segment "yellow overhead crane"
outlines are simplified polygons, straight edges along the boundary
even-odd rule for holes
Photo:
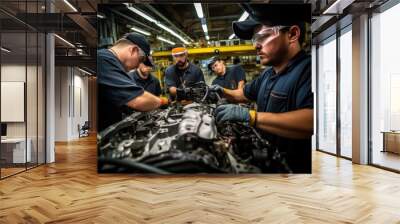
[[[256,53],[254,46],[250,45],[234,45],[232,46],[222,46],[216,47],[194,48],[188,48],[188,51],[189,57],[194,57],[198,58],[209,57],[216,55],[227,56],[242,55],[240,56],[249,55],[255,55]],[[171,51],[159,51],[157,52],[153,52],[152,57],[157,60],[157,59],[164,58],[170,58],[171,56]]]
[[[256,55],[256,50],[254,46],[250,45],[235,45],[231,46],[208,47],[202,48],[187,48],[188,52],[189,58],[194,58],[201,59],[206,58],[217,55],[224,56],[237,56]],[[164,84],[163,80],[164,76],[164,69],[170,65],[172,61],[171,51],[157,51],[152,53],[152,57],[156,65],[157,65],[156,76],[160,81],[161,86],[163,89]]]

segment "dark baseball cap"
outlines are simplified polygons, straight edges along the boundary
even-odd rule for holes
[[[269,26],[284,25],[282,26],[295,25],[299,25],[301,29],[305,26],[301,24],[312,22],[311,21],[311,4],[242,4],[242,7],[249,13],[250,17],[249,19],[241,22],[237,21],[233,22],[232,28],[236,36],[242,39],[249,40],[252,38],[255,29],[260,25],[264,24]]]
[[[150,45],[144,35],[138,33],[132,32],[124,35],[123,38],[124,38],[130,41],[135,44],[141,49],[142,49],[146,56],[146,58],[144,62],[142,63],[145,64],[146,66],[150,66],[153,67],[154,65],[150,56]]]

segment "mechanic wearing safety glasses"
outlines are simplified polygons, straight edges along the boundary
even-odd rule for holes
[[[254,80],[241,89],[231,90],[215,85],[210,88],[221,93],[231,102],[244,102],[255,101],[257,105],[256,111],[234,104],[227,104],[216,107],[215,116],[218,123],[229,121],[247,122],[263,132],[265,138],[275,145],[286,158],[288,164],[294,173],[311,173],[311,137],[313,133],[313,94],[311,90],[311,57],[301,48],[305,33],[305,21],[310,22],[311,16],[311,5],[250,5],[246,9],[252,18],[245,21],[233,23],[233,29],[236,36],[242,39],[251,39],[257,51],[261,64],[272,67],[266,69]]]
[[[113,124],[122,120],[126,112],[131,112],[131,108],[138,111],[150,111],[168,103],[168,99],[164,97],[158,97],[146,91],[141,87],[135,83],[133,77],[128,74],[129,71],[138,67],[141,62],[148,66],[153,66],[150,57],[150,45],[142,34],[135,33],[127,33],[110,48],[98,50],[97,55],[97,73],[98,95],[98,130],[101,131]]]
[[[168,67],[165,71],[165,83],[172,98],[175,98],[177,95],[177,91],[181,90],[184,88],[200,82],[205,82],[203,73],[201,69],[197,66],[192,63],[188,61],[188,52],[186,48],[181,45],[177,45],[172,49],[171,54],[174,60],[175,64]]]
[[[219,85],[224,88],[231,89],[243,88],[245,83],[245,72],[241,65],[235,65],[228,67],[227,67],[222,59],[217,56],[215,56],[208,60],[208,69],[214,72],[217,76],[212,82],[212,85]]]

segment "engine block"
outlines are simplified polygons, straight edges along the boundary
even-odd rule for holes
[[[255,173],[278,172],[291,172],[284,159],[280,154],[279,151],[266,141],[258,131],[247,124],[239,123],[232,123],[216,124],[214,117],[214,111],[217,105],[221,103],[220,97],[213,97],[218,101],[210,103],[210,98],[201,95],[192,103],[184,106],[176,102],[165,109],[160,109],[147,113],[135,112],[121,121],[109,127],[98,135],[98,166],[99,172],[156,173],[160,174],[177,173]],[[209,91],[202,91],[211,96]]]

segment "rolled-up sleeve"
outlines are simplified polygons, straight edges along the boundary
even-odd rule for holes
[[[267,75],[266,72],[265,72],[260,75],[254,80],[246,84],[243,89],[244,95],[246,98],[252,101],[257,101],[257,97],[259,92],[262,81],[266,78]]]
[[[241,81],[246,81],[245,72],[245,71],[242,66],[238,65],[235,68],[235,80],[238,84]]]
[[[173,69],[174,68],[170,67],[165,70],[165,76],[164,80],[166,85],[168,88],[173,87],[178,87],[177,85],[177,81],[175,75],[174,71],[173,73]]]
[[[102,87],[103,94],[109,102],[115,105],[119,106],[126,105],[130,101],[135,98],[143,94],[144,92],[143,88],[135,84],[132,78],[125,72],[118,67],[116,61],[110,58],[101,58],[100,64],[98,64],[99,70],[102,74],[98,76],[98,82]]]

